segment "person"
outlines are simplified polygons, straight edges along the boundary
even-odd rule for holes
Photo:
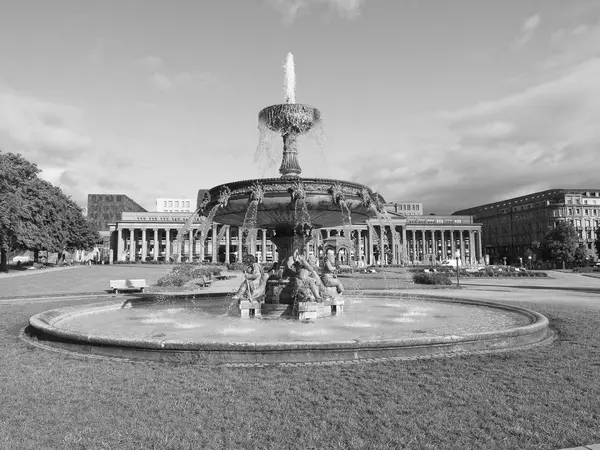
[[[337,269],[335,265],[335,253],[333,249],[328,249],[324,265],[322,278],[323,284],[327,287],[335,287],[338,294],[342,294],[344,289],[341,281],[337,277]]]
[[[234,300],[238,300],[244,297],[251,299],[255,298],[262,294],[260,288],[263,283],[263,275],[265,275],[261,265],[257,263],[253,255],[246,255],[244,258],[244,262],[246,266],[244,273],[244,280],[240,285],[239,289],[233,297]]]

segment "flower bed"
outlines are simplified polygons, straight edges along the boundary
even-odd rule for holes
[[[215,265],[207,265],[185,264],[177,264],[173,269],[172,272],[158,279],[156,284],[159,286],[182,286],[193,280],[205,277],[211,278],[222,273],[223,267]]]
[[[432,273],[418,272],[413,274],[413,282],[417,284],[443,285],[451,285],[452,283],[449,274],[445,273]]]

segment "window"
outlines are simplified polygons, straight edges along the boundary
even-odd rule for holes
[[[586,227],[590,227],[590,220],[585,220],[584,222]]]
[[[566,197],[566,203],[568,204],[572,204],[572,198],[570,197]]]
[[[175,201],[175,205],[173,206],[178,207],[179,207],[179,201]]]
[[[575,215],[579,215],[581,214],[581,210],[580,208],[576,208],[575,213],[577,214]]]
[[[575,222],[575,226],[580,227],[581,227],[581,221],[580,219],[576,219]]]
[[[572,208],[568,208],[568,210],[567,214],[569,215],[573,215],[573,210]]]
[[[579,197],[575,197],[574,200],[576,204],[580,204],[581,199]]]
[[[186,201],[186,205],[185,206],[189,208],[190,206],[190,201]]]
[[[168,201],[168,207],[172,207],[173,206],[173,202],[172,201]]]
[[[167,207],[167,202],[165,199],[164,203],[164,207]]]

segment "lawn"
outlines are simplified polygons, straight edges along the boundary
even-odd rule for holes
[[[546,314],[559,338],[551,345],[525,351],[436,359],[328,366],[264,367],[229,368],[225,367],[136,363],[75,357],[32,348],[15,338],[32,314],[62,305],[56,301],[52,303],[0,304],[0,449],[114,449],[323,448],[508,449],[555,449],[600,441],[600,384],[597,377],[600,370],[600,320],[596,309],[517,303]]]

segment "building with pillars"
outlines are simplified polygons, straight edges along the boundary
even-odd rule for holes
[[[600,189],[582,189],[551,189],[461,210],[453,213],[459,215],[469,215],[482,224],[483,245],[492,263],[502,263],[505,257],[508,263],[518,262],[519,257],[523,258],[526,250],[532,247],[534,241],[542,242],[546,233],[560,221],[569,221],[578,232],[580,246],[588,249],[594,255],[594,241],[596,237],[596,231],[600,225]]]
[[[404,215],[396,211],[395,205],[400,203],[385,204],[390,214],[384,222],[374,218],[363,224],[354,224],[349,227],[313,230],[313,240],[306,245],[305,254],[322,257],[327,248],[334,248],[340,262],[370,265],[377,264],[436,264],[454,258],[455,250],[460,250],[464,264],[482,263],[481,225],[473,222],[471,216]],[[241,249],[240,228],[213,223],[205,228],[199,217],[188,226],[189,213],[149,212],[124,212],[119,220],[110,223],[112,261],[129,261],[170,260],[176,253],[184,260],[223,262],[240,261],[242,253]],[[261,229],[245,246],[261,262],[277,261],[277,251],[270,239],[272,231]]]

